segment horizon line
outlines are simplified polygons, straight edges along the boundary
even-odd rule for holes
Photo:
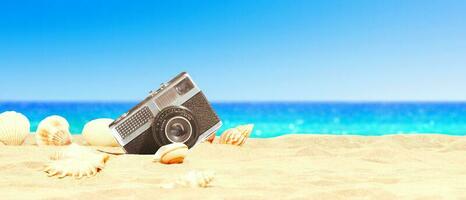
[[[224,104],[233,103],[253,103],[251,104],[259,103],[257,104],[264,103],[466,103],[466,100],[215,100],[213,101],[208,101],[211,103],[226,103]],[[137,103],[141,101],[139,100],[80,100],[0,100],[0,104],[5,103]]]

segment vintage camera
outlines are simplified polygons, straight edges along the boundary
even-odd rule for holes
[[[216,132],[222,124],[219,118],[200,89],[185,71],[163,85],[155,92],[150,92],[149,96],[109,125],[113,135],[126,152],[132,154],[154,154],[161,146],[172,143],[184,143],[190,148],[206,139]]]

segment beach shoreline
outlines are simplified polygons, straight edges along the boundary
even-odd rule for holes
[[[0,190],[4,199],[126,199],[130,198],[141,199],[302,199],[449,199],[466,198],[466,137],[434,134],[371,136],[345,136],[310,134],[291,134],[274,138],[260,139],[249,139],[243,147],[227,145],[203,143],[193,148],[183,164],[167,165],[152,162],[152,155],[112,155],[103,170],[94,177],[79,179],[68,177],[61,179],[47,176],[41,169],[48,160],[48,155],[65,147],[45,146],[36,146],[34,138],[31,134],[22,146],[0,146]],[[215,172],[215,179],[208,188],[186,188],[162,189],[160,184],[169,182],[191,170],[203,171],[207,170]],[[90,147],[111,152],[122,152],[120,147]],[[73,135],[73,142],[85,145],[84,141],[80,135]]]

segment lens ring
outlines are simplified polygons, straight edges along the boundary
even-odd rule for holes
[[[178,140],[183,141],[189,148],[195,145],[198,139],[199,135],[198,124],[197,120],[190,110],[182,106],[170,106],[161,110],[155,117],[151,125],[152,135],[156,145],[159,147],[172,143],[177,140],[177,139],[171,138],[167,136],[172,135],[184,135],[180,133],[176,133],[176,126],[183,126],[180,131],[185,131],[190,128],[191,132],[187,140],[179,137]],[[184,126],[180,124],[173,127],[174,134],[166,134],[166,129],[170,129],[172,125],[168,126],[167,125],[170,120],[170,124],[174,124],[171,119],[177,117],[183,117],[184,119],[178,119],[178,123],[182,123],[186,120],[190,123]]]
[[[169,119],[165,126],[165,135],[168,140],[173,143],[177,142],[178,143],[183,143],[187,141],[191,136],[193,131],[192,130],[192,126],[190,122],[184,117],[180,116],[176,116],[174,117]]]

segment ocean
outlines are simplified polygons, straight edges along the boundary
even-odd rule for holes
[[[310,134],[357,135],[363,135],[367,136],[393,134],[412,134],[437,133],[451,135],[466,135],[466,102],[436,103],[417,103],[413,102],[403,103],[386,103],[318,102],[275,102],[271,103],[264,102],[260,103],[213,103],[212,105],[224,123],[217,135],[227,128],[242,124],[254,123],[255,127],[251,137],[260,138],[269,138],[291,133]],[[31,131],[35,131],[40,120],[50,115],[59,115],[65,117],[70,124],[70,131],[74,134],[79,134],[86,122],[98,118],[117,118],[138,102],[113,103],[107,102],[0,102],[0,112],[12,110],[25,114],[31,122]]]

